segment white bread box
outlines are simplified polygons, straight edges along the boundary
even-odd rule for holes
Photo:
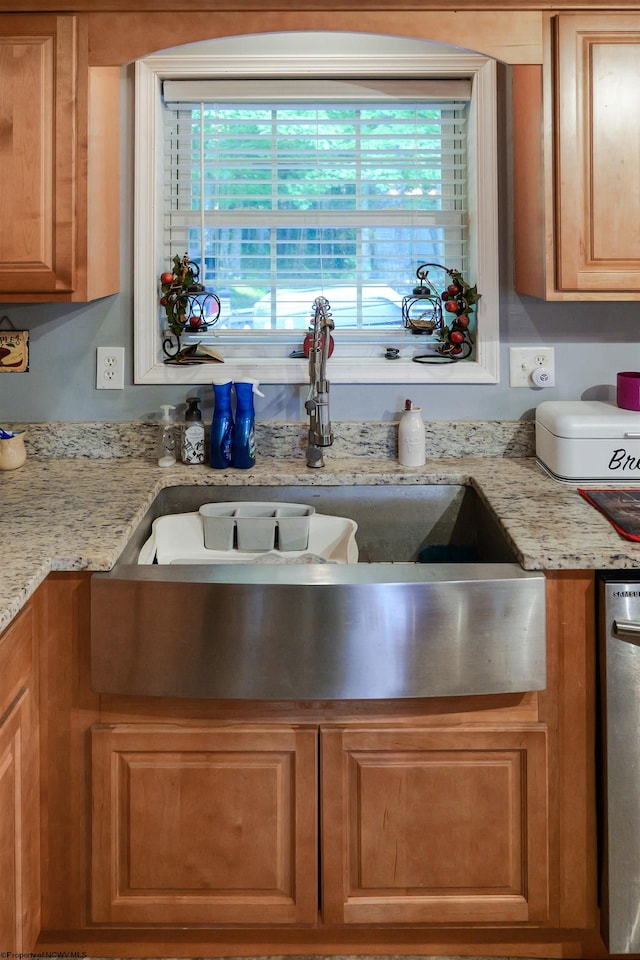
[[[640,412],[619,408],[614,402],[594,401],[544,401],[537,407],[535,431],[536,441],[536,455],[541,464],[558,479],[573,481],[634,482],[640,484]]]

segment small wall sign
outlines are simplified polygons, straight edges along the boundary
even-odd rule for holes
[[[16,373],[27,372],[29,368],[29,331],[23,330],[15,330],[11,321],[6,315],[0,318],[0,325],[5,322],[9,324],[9,330],[0,330],[0,372],[11,372]]]

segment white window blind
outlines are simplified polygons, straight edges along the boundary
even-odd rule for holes
[[[329,298],[337,328],[370,334],[400,327],[402,297],[414,287],[418,264],[434,261],[466,273],[469,250],[467,188],[467,113],[472,84],[467,80],[348,81],[314,80],[262,81],[164,80],[164,180],[163,263],[168,267],[174,256],[185,253],[200,266],[202,283],[219,294],[223,307],[216,329],[271,331],[307,329],[311,302],[320,292]]]

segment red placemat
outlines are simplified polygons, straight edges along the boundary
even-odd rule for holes
[[[578,491],[580,495],[602,513],[622,536],[632,541],[640,541],[640,489],[579,489]]]

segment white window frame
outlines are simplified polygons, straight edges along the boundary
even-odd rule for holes
[[[496,383],[499,379],[499,321],[496,64],[491,58],[450,49],[445,55],[405,56],[297,56],[293,55],[211,56],[165,53],[144,58],[135,63],[134,314],[134,378],[136,383],[173,384],[203,384],[211,381],[212,367],[208,364],[181,366],[162,364],[158,298],[159,244],[161,235],[162,131],[161,87],[164,79],[231,78],[235,77],[282,78],[304,76],[335,78],[359,77],[468,77],[473,82],[469,122],[470,267],[468,281],[477,284],[481,297],[477,307],[476,359],[444,364],[415,363],[411,358],[420,344],[406,336],[400,359],[392,361],[379,357],[340,356],[339,342],[330,361],[330,380],[335,383]],[[298,384],[308,382],[308,361],[259,356],[260,346],[248,344],[247,355],[225,360],[224,373],[234,380],[253,375],[263,383]],[[389,343],[398,338],[390,330]]]

